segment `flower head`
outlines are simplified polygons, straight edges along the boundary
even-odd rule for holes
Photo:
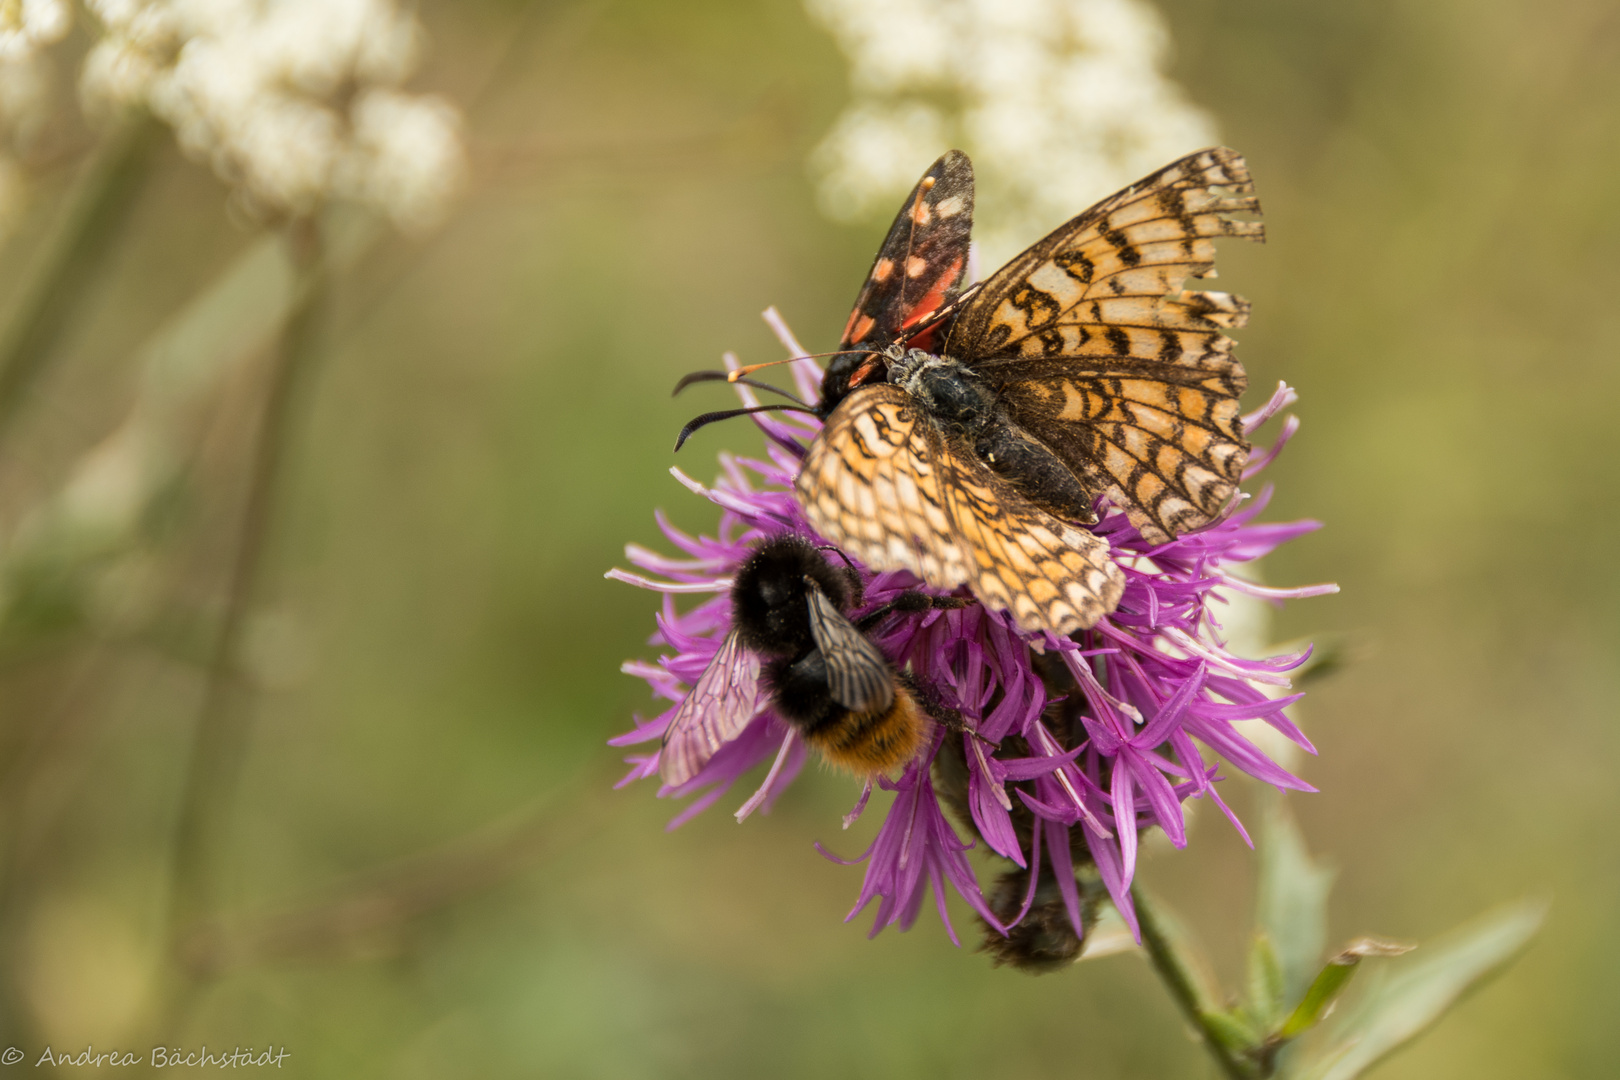
[[[1214,141],[1214,124],[1163,70],[1170,38],[1158,12],[1142,0],[1024,0],[1018,3],[987,3],[974,0],[808,0],[807,8],[836,38],[850,65],[851,102],[814,154],[823,206],[836,217],[856,218],[885,213],[907,191],[940,145],[959,145],[981,163],[978,241],[990,266],[1019,250],[1019,239],[1173,157]]]
[[[71,27],[70,8],[63,0],[0,0],[0,240],[9,234],[28,201],[30,161],[37,157],[52,110],[50,47],[58,43]]]
[[[65,0],[0,0],[0,61],[14,61],[29,57],[41,47],[59,41],[71,26],[71,11]]]
[[[1007,613],[988,610],[962,592],[965,606],[892,616],[873,629],[873,642],[944,708],[963,717],[961,732],[941,725],[897,778],[877,777],[877,785],[895,794],[872,846],[853,861],[866,863],[865,880],[851,917],[877,900],[873,934],[889,925],[912,926],[932,885],[936,906],[954,940],[945,906],[947,884],[999,935],[1034,919],[999,958],[1022,956],[1026,942],[1044,959],[1069,955],[1062,934],[1051,933],[1059,910],[1074,933],[1074,954],[1103,892],[1135,932],[1130,891],[1142,829],[1158,826],[1177,848],[1186,845],[1185,801],[1208,797],[1248,836],[1218,794],[1219,762],[1280,788],[1312,790],[1241,735],[1235,724],[1260,719],[1309,752],[1315,749],[1284,712],[1299,694],[1279,694],[1309,651],[1254,661],[1228,651],[1221,636],[1220,609],[1232,593],[1278,600],[1337,591],[1334,585],[1272,590],[1243,579],[1238,568],[1317,526],[1314,522],[1260,524],[1269,489],[1204,527],[1157,545],[1146,542],[1121,512],[1099,502],[1096,532],[1106,540],[1128,583],[1118,608],[1091,629],[1065,638],[1020,631]],[[655,663],[632,661],[623,666],[671,705],[611,743],[632,746],[662,737],[687,693],[729,639],[731,578],[761,540],[784,533],[813,535],[792,495],[792,482],[816,420],[756,413],[753,418],[768,438],[768,461],[721,456],[721,477],[710,487],[672,470],[681,483],[721,508],[714,536],[690,536],[658,518],[665,536],[683,554],[673,558],[632,545],[626,555],[643,573],[615,569],[608,576],[665,594],[653,643],[665,650]],[[746,727],[688,780],[659,794],[696,798],[670,825],[677,826],[723,797],[750,769],[771,762],[763,781],[737,811],[738,820],[768,806],[793,781],[808,756],[803,741],[762,694]],[[865,586],[864,611],[924,585],[906,571],[875,573],[857,566]],[[965,852],[979,844],[1013,866],[987,900]],[[1251,432],[1295,400],[1283,385],[1264,408],[1244,419]],[[659,753],[632,753],[625,783],[659,774]],[[793,365],[801,394],[813,397],[819,372],[803,358]],[[1263,469],[1296,426],[1289,422],[1273,449],[1257,455],[1245,478]],[[872,790],[868,781],[845,825],[862,814]],[[767,312],[793,356],[803,355],[784,327]],[[688,593],[708,597],[683,611],[675,599]],[[738,387],[746,405],[757,404],[746,387]]]
[[[415,17],[397,10],[391,0],[89,0],[106,33],[85,58],[80,91],[91,109],[142,103],[174,127],[184,150],[210,163],[248,209],[263,214],[306,214],[331,197],[375,205],[404,229],[430,226],[441,214],[465,172],[457,111],[439,97],[406,93],[398,88],[416,70],[423,36]]]

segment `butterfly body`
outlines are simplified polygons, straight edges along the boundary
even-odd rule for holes
[[[909,569],[937,588],[967,584],[987,607],[1009,611],[1022,629],[1067,633],[1092,626],[1119,603],[1125,580],[1105,541],[1078,525],[1094,523],[1099,498],[1124,512],[1144,538],[1156,544],[1216,519],[1234,495],[1248,452],[1237,405],[1246,378],[1222,329],[1243,325],[1249,305],[1235,295],[1181,290],[1183,280],[1213,271],[1214,236],[1262,237],[1261,225],[1227,216],[1259,209],[1241,156],[1223,147],[1191,154],[1085,211],[970,290],[961,289],[971,220],[973,173],[965,155],[953,150],[936,162],[909,196],[879,252],[822,385],[823,429],[807,453],[795,490],[813,528],[875,569]]]
[[[960,361],[910,348],[891,365],[887,376],[917,402],[928,421],[940,429],[942,440],[956,445],[955,454],[971,454],[995,475],[1017,486],[1023,493],[1044,510],[1061,519],[1092,523],[1097,519],[1091,507],[1097,493],[1089,490],[1060,455],[1019,426],[1016,419],[991,382]],[[900,350],[892,346],[886,355],[891,357]]]

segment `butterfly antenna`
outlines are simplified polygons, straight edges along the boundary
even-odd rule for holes
[[[773,385],[745,378],[738,378],[736,372],[713,370],[691,372],[681,378],[672,392],[672,397],[678,395],[683,389],[692,384],[702,382],[722,381],[741,384],[780,395],[799,405],[803,406],[808,405],[795,395]]]
[[[679,451],[689,437],[697,430],[712,423],[742,415],[771,411],[795,411],[815,415],[814,410],[804,406],[787,404],[772,404],[705,413],[689,421],[679,434],[674,450]]]

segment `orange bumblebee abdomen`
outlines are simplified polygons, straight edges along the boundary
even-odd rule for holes
[[[912,692],[897,684],[893,704],[885,711],[867,714],[849,713],[836,722],[826,724],[805,737],[830,763],[857,775],[869,777],[901,768],[921,750],[929,723]]]

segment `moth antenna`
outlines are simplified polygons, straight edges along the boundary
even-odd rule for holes
[[[672,397],[677,395],[687,386],[701,382],[724,381],[734,383],[741,383],[751,387],[780,395],[799,405],[808,405],[795,395],[773,385],[746,378],[735,378],[733,372],[715,370],[694,371],[682,377],[672,392]]]
[[[833,551],[845,564],[847,573],[853,588],[854,599],[851,608],[857,608],[862,605],[864,598],[864,584],[859,571],[847,554],[835,545],[825,544],[816,546],[818,551]]]
[[[688,438],[697,430],[711,423],[743,415],[771,411],[796,411],[814,415],[814,410],[804,406],[785,404],[772,404],[705,413],[688,422],[679,434],[674,450],[678,452]]]

